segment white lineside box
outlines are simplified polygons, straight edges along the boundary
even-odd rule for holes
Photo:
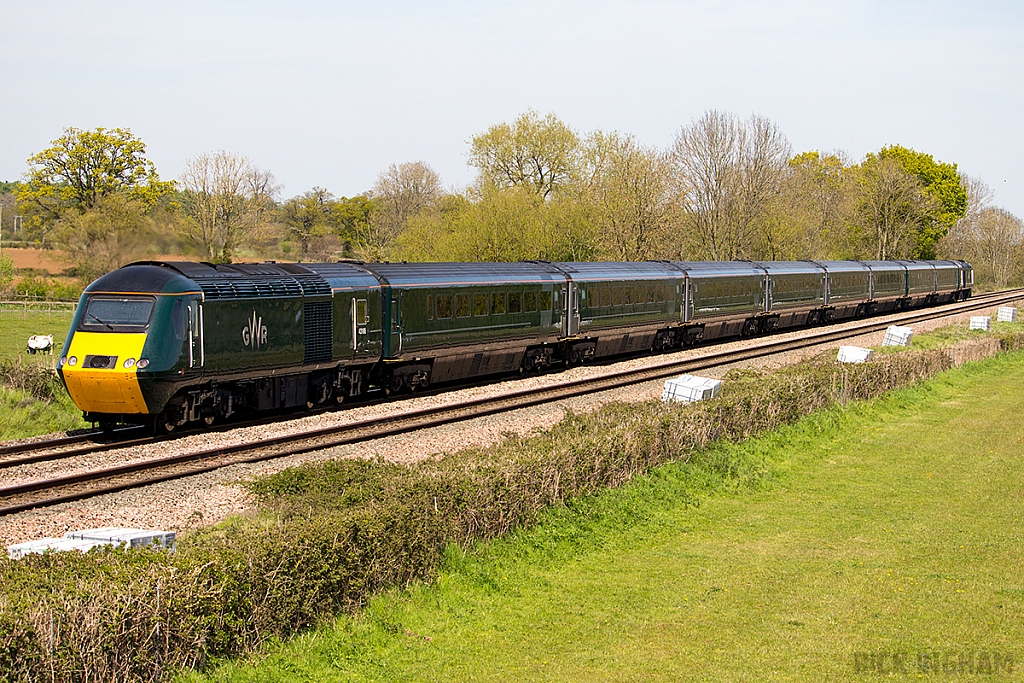
[[[970,319],[969,330],[980,330],[987,331],[990,329],[991,321],[991,316],[972,316]]]
[[[913,328],[893,325],[887,328],[882,344],[882,346],[907,346],[911,341],[913,334]]]
[[[46,552],[61,552],[75,550],[85,553],[96,547],[113,545],[109,542],[97,540],[89,540],[62,538],[44,538],[11,545],[7,547],[8,554],[11,559],[18,559],[31,554],[42,554]]]
[[[678,377],[666,380],[662,396],[662,400],[666,402],[693,402],[713,398],[719,395],[722,382],[719,380],[684,374]]]
[[[176,541],[176,532],[115,527],[105,527],[101,528],[66,532],[63,538],[85,541],[101,542],[130,548],[149,547],[175,549]]]
[[[873,353],[871,349],[853,346],[840,346],[837,358],[838,361],[844,363],[864,363],[872,357]]]
[[[1017,316],[1017,307],[999,307],[997,314],[997,322],[1016,322]]]

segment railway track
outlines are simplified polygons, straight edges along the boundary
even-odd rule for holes
[[[353,423],[271,438],[256,442],[214,448],[0,488],[0,517],[38,507],[50,506],[212,471],[234,464],[253,463],[386,437],[587,394],[594,393],[781,353],[830,343],[884,329],[895,322],[892,315],[883,320],[867,320],[838,329],[813,329],[796,338],[781,340],[766,339],[758,344],[741,349],[714,352],[694,359],[669,361],[557,385],[514,392],[498,397],[483,398]],[[969,301],[901,315],[898,322],[907,324],[964,313],[1020,299],[1024,294],[1023,288],[973,298]],[[93,443],[78,449],[28,455],[0,461],[0,468],[153,442],[152,436],[105,444]],[[90,439],[86,437],[73,442],[62,439],[25,445],[38,448],[43,444],[57,448]],[[0,458],[12,451],[0,449]]]

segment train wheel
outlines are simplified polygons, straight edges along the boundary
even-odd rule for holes
[[[99,426],[102,431],[105,435],[111,435],[117,422],[111,419],[104,419],[99,421]]]
[[[216,417],[213,415],[203,416],[202,421],[206,427],[212,427],[216,421]]]
[[[164,415],[159,415],[155,417],[153,431],[156,436],[171,434],[175,429],[177,425],[170,422]]]

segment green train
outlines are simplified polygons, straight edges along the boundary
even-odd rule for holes
[[[388,394],[479,377],[533,371],[617,355],[671,349],[738,335],[749,335],[967,298],[973,284],[973,270],[964,261],[687,262],[589,263],[295,263],[221,264],[153,261],[130,264],[96,279],[84,291],[58,364],[61,378],[85,418],[109,429],[118,424],[148,424],[161,432],[192,424],[212,424],[235,415],[338,403],[377,390]]]

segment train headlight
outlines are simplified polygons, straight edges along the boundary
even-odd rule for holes
[[[67,356],[62,356],[60,359],[58,364],[61,366],[66,365],[68,360]]]
[[[77,357],[73,356],[72,356],[68,358],[68,365],[73,366],[77,365]]]
[[[139,369],[143,369],[147,367],[149,364],[149,360],[143,358],[138,361],[137,366]]]
[[[135,359],[131,358],[127,358],[123,363],[123,367],[126,369],[132,368],[135,364]]]

